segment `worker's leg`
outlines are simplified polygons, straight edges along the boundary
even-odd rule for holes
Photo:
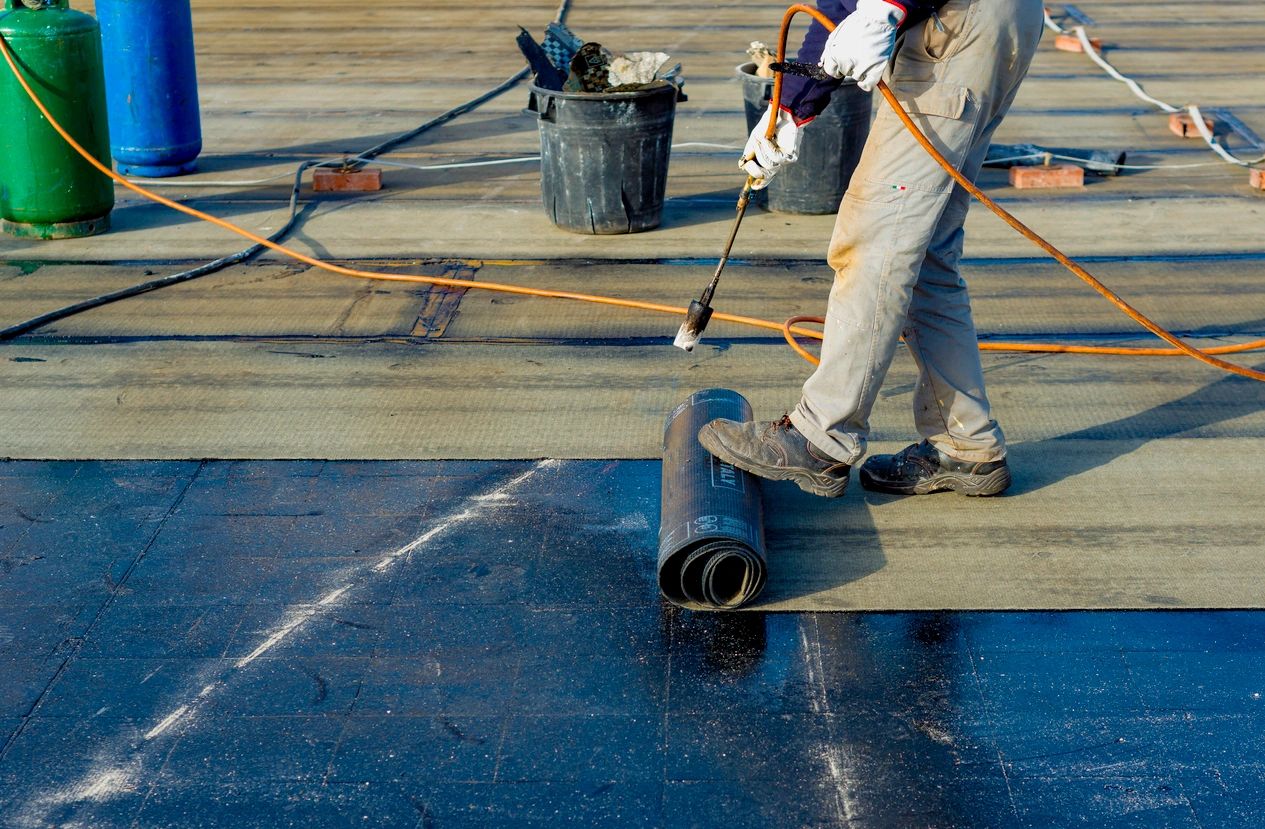
[[[1004,441],[1000,428],[992,417],[986,393],[967,287],[957,269],[963,239],[962,222],[970,195],[961,189],[962,199],[955,193],[931,242],[913,292],[902,336],[920,371],[913,398],[914,416],[919,433],[947,455],[961,460],[990,461],[1004,458]]]
[[[790,418],[813,445],[841,461],[853,464],[864,454],[869,414],[894,353],[930,248],[939,241],[943,253],[951,252],[959,242],[948,241],[966,214],[954,196],[955,182],[912,137],[885,103],[879,102],[880,111],[837,218],[828,258],[837,275],[828,306],[821,365],[805,384],[801,401]],[[939,17],[909,31],[891,69],[889,85],[917,124],[951,163],[973,175],[979,169],[973,158],[987,149],[987,140],[1007,109],[1034,53],[1042,23],[1042,5],[1036,0],[948,0]],[[959,382],[957,369],[943,374],[947,382]]]
[[[964,188],[956,187],[934,233],[914,287],[902,336],[920,371],[913,399],[914,415],[918,433],[947,455],[960,460],[979,461],[999,460],[1006,455],[1003,434],[990,413],[967,286],[958,269],[964,238],[963,223],[971,198]],[[973,180],[978,173],[993,133],[987,130],[961,171]]]

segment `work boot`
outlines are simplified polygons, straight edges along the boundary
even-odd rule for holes
[[[987,496],[1000,494],[1011,484],[1011,478],[1006,460],[979,462],[956,460],[939,451],[934,445],[925,440],[907,447],[894,455],[875,455],[866,460],[859,473],[861,484],[866,490],[905,495],[922,495],[947,490],[954,490],[968,496]]]
[[[826,455],[811,444],[784,415],[779,421],[741,422],[721,419],[713,420],[700,429],[698,438],[703,447],[721,460],[760,477],[773,480],[791,480],[806,492],[825,497],[838,497],[843,495],[848,482],[850,466]]]

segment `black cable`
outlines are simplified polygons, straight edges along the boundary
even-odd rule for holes
[[[379,144],[357,155],[358,159],[369,160],[388,152],[429,130],[442,125],[472,110],[507,91],[528,76],[531,68],[525,67],[491,90],[478,97],[451,109],[437,117],[414,129]]]
[[[56,321],[121,300],[208,275],[232,265],[248,261],[265,249],[264,245],[256,244],[236,253],[181,272],[86,300],[48,312],[0,330],[0,342],[9,340]],[[531,69],[525,67],[490,90],[453,108],[413,129],[379,144],[353,157],[358,162],[366,161],[384,154],[430,130],[452,121],[511,89],[528,76]],[[333,162],[306,161],[298,166],[289,202],[289,217],[284,225],[266,239],[271,242],[279,242],[294,228],[301,214],[298,205],[303,173],[310,167],[328,165]],[[562,0],[554,21],[562,24],[572,0]]]
[[[250,259],[265,249],[264,245],[256,244],[244,250],[185,271],[102,295],[48,312],[0,330],[0,341],[12,339],[48,324],[110,303],[197,278]],[[297,202],[302,182],[302,174],[308,168],[318,163],[309,161],[300,165],[296,172],[290,199],[290,215],[288,221],[267,239],[271,242],[279,242],[294,226],[301,213],[297,208]]]

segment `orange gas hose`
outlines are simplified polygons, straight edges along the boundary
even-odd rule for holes
[[[52,115],[20,71],[6,39],[0,35],[0,50],[8,67],[33,103],[61,138],[93,167],[125,188],[159,204],[228,230],[257,244],[314,267],[347,277],[468,289],[479,289],[513,294],[579,301],[684,316],[687,308],[605,296],[434,276],[394,274],[348,268],[318,259],[269,240],[241,227],[155,193],[120,176],[80,145]],[[885,84],[880,83],[880,89],[906,125],[933,156],[957,181],[1025,236],[1031,239],[1153,333],[1175,345],[1177,349],[1111,349],[1083,346],[1068,346],[1019,343],[1005,349],[1002,343],[980,345],[991,350],[1015,350],[1049,352],[1171,355],[1187,354],[1219,368],[1259,380],[1265,380],[1265,373],[1227,363],[1187,345],[1136,311],[1068,258],[989,199],[953,168],[926,139],[904,112]],[[792,327],[794,320],[784,324],[753,317],[717,312],[712,318],[768,330],[783,331],[793,343],[793,335],[822,339],[822,333],[809,329]],[[830,29],[834,23],[814,9],[800,4],[789,8],[783,20],[779,45],[779,60],[783,60],[789,23],[796,12],[808,12]],[[1265,346],[1263,341],[1225,347],[1241,351]],[[779,72],[775,81],[774,102],[779,101],[781,77]],[[795,350],[811,362],[817,359],[794,343]]]

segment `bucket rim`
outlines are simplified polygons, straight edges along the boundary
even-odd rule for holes
[[[655,86],[645,89],[620,92],[594,93],[575,93],[548,89],[540,87],[533,82],[529,87],[531,92],[555,98],[566,100],[587,100],[591,101],[608,100],[627,100],[648,97],[669,92],[675,97],[679,90],[674,83],[664,81],[662,86]]]
[[[735,66],[735,73],[740,77],[744,79],[748,79],[754,82],[758,82],[772,84],[775,79],[761,77],[755,74],[756,65],[752,60]]]

